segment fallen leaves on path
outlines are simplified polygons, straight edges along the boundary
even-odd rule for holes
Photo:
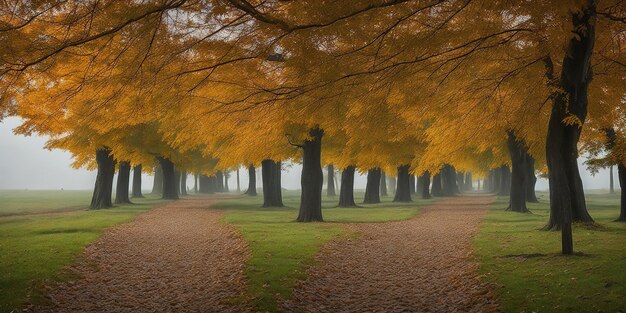
[[[207,209],[216,199],[197,198],[173,202],[140,215],[132,222],[115,227],[86,248],[80,261],[70,267],[70,272],[76,279],[48,287],[44,304],[27,308],[31,312],[247,312],[252,310],[240,300],[245,297],[244,261],[247,256],[247,246],[233,227],[219,221],[222,215],[220,211]]]
[[[292,299],[283,303],[283,309],[288,312],[493,312],[498,310],[494,296],[488,285],[481,281],[477,263],[472,260],[471,238],[477,231],[481,220],[493,198],[485,196],[465,196],[446,199],[423,209],[418,217],[405,221],[384,223],[352,224],[348,226],[362,235],[358,239],[337,241],[324,248],[316,262],[307,272],[307,278],[295,288]]]

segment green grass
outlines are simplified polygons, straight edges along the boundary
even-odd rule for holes
[[[560,256],[560,232],[551,232],[539,230],[547,221],[549,215],[548,196],[543,193],[541,203],[528,205],[533,214],[524,214],[502,211],[507,204],[508,198],[499,198],[481,226],[480,232],[474,239],[475,254],[481,265],[481,271],[489,281],[495,283],[501,307],[505,312],[626,312],[626,223],[612,222],[619,214],[619,195],[589,193],[587,199],[590,214],[602,227],[593,230],[582,226],[575,226],[573,236],[576,256]]]
[[[393,204],[390,197],[383,197],[381,204],[364,206],[360,208],[335,208],[339,197],[323,197],[323,215],[326,223],[298,223],[294,221],[298,214],[299,196],[298,192],[286,192],[283,197],[286,208],[261,208],[262,196],[230,200],[219,203],[216,207],[228,209],[223,221],[235,225],[249,245],[251,255],[247,262],[246,270],[248,294],[259,311],[278,312],[276,301],[280,298],[288,298],[297,281],[304,278],[306,267],[314,262],[314,257],[323,245],[332,240],[339,240],[353,236],[341,223],[379,222],[408,219],[416,215],[420,206],[433,201],[418,200],[409,204]],[[363,198],[363,193],[356,193],[355,198],[358,202]]]
[[[39,190],[35,191],[25,190],[0,190],[0,216],[14,215],[19,214],[27,214],[47,212],[57,212],[77,209],[89,204],[91,198],[92,192],[87,190]]]
[[[13,195],[11,202],[0,202],[0,211],[5,213],[14,212],[21,214],[28,212],[57,212],[55,213],[6,216],[0,218],[0,312],[9,312],[20,307],[29,294],[37,298],[38,287],[46,281],[65,279],[63,268],[74,261],[85,246],[99,237],[105,229],[114,225],[129,221],[138,214],[146,211],[162,200],[152,198],[137,200],[137,204],[116,207],[111,209],[92,211],[84,210],[85,204],[89,202],[85,192],[21,191],[18,196]],[[60,208],[76,207],[74,211],[59,212]],[[34,203],[33,208],[21,204],[21,198],[26,203]],[[45,200],[48,195],[53,195],[47,207]],[[3,191],[1,196],[5,196],[7,192]]]

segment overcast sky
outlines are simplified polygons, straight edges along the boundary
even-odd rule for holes
[[[27,137],[12,134],[12,130],[20,124],[20,119],[13,117],[0,122],[0,189],[91,189],[95,181],[95,172],[82,169],[75,170],[71,166],[71,154],[65,151],[57,150],[50,151],[43,148],[46,138],[37,136]],[[581,171],[584,187],[588,189],[608,189],[609,183],[608,171],[604,170],[594,177],[581,165]],[[284,189],[300,189],[301,165],[295,164],[283,171],[282,180]],[[366,181],[364,176],[358,174],[355,180],[355,188],[364,190]],[[246,169],[240,169],[240,180],[242,189],[246,188],[248,179]],[[152,177],[144,174],[143,181],[143,189],[151,189],[152,183]],[[540,179],[537,184],[537,190],[547,190],[547,181]],[[229,182],[231,189],[236,189],[236,177],[234,172]],[[618,188],[617,175],[615,175],[615,188]],[[190,178],[187,184],[191,187],[193,183]],[[582,160],[578,161],[582,165]],[[259,180],[261,175],[257,175]]]

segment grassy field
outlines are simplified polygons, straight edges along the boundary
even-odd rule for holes
[[[382,197],[383,203],[376,205],[364,205],[360,208],[335,208],[339,197],[323,197],[323,213],[326,223],[296,223],[299,201],[299,194],[295,192],[285,192],[284,199],[285,208],[273,208],[261,209],[262,197],[237,199],[219,203],[215,207],[229,209],[223,220],[236,226],[249,244],[251,256],[247,262],[248,293],[260,311],[277,312],[276,299],[289,297],[296,282],[304,277],[306,267],[314,261],[314,256],[324,244],[331,240],[345,238],[355,235],[348,232],[340,223],[380,222],[407,219],[417,215],[420,206],[433,201],[418,200],[408,204],[394,204],[391,197]],[[358,192],[354,195],[357,203],[362,200],[363,193]]]
[[[0,190],[0,217],[9,215],[64,211],[73,210],[84,207],[90,203],[92,192],[85,190],[6,190]]]
[[[137,200],[135,205],[120,206],[112,209],[93,211],[84,210],[92,193],[88,191],[21,191],[16,193],[12,191],[1,191],[0,196],[0,211],[3,215],[0,220],[0,312],[9,312],[19,307],[29,294],[37,296],[38,286],[48,280],[62,279],[63,267],[71,263],[87,244],[99,237],[106,228],[128,221],[138,214],[149,209],[162,200],[152,198]],[[73,208],[72,212],[67,210]]]
[[[488,280],[496,284],[502,308],[505,312],[626,312],[626,223],[612,222],[619,214],[619,195],[599,194],[592,192],[587,195],[589,211],[592,216],[602,227],[591,229],[579,226],[574,227],[574,248],[578,255],[565,257],[560,255],[560,232],[551,232],[538,230],[547,222],[549,214],[548,204],[543,199],[542,203],[528,205],[533,214],[523,214],[503,211],[509,198],[499,198],[483,223],[479,234],[474,241],[476,256],[481,264],[481,270]],[[547,194],[542,194],[542,199],[548,198]]]

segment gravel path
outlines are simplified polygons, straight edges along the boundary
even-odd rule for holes
[[[479,280],[478,264],[472,261],[471,237],[476,233],[481,220],[493,198],[486,196],[466,196],[447,199],[423,209],[417,217],[407,221],[372,224],[352,224],[348,226],[361,234],[357,239],[338,241],[325,247],[318,257],[319,261],[308,270],[307,278],[294,290],[293,298],[283,304],[283,310],[290,312],[493,312],[498,310],[490,287]]]
[[[234,299],[243,299],[245,295],[244,261],[247,256],[247,246],[232,227],[220,222],[221,211],[207,209],[217,198],[198,198],[172,202],[140,215],[132,222],[115,227],[85,249],[82,259],[69,269],[78,279],[49,287],[46,305],[27,308],[31,312],[250,312],[250,307]]]

